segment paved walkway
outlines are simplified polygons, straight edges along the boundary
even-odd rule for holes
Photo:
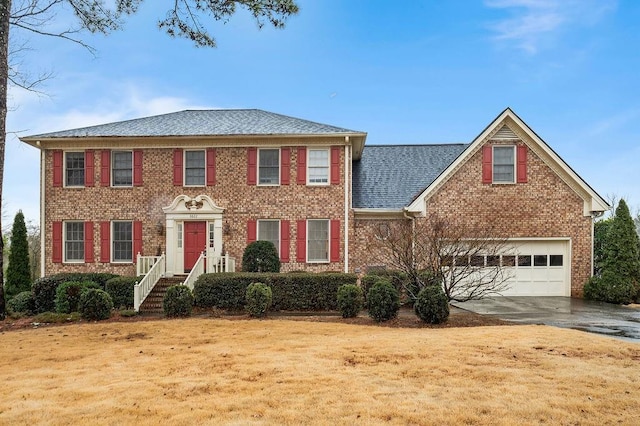
[[[454,306],[480,314],[493,315],[505,320],[529,324],[543,324],[586,331],[606,335],[640,343],[640,306],[624,306],[564,297],[494,297],[476,301],[471,301],[462,303],[454,302]]]

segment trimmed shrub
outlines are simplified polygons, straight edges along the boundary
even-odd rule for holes
[[[103,289],[105,284],[109,279],[119,276],[114,274],[102,273],[62,273],[44,277],[38,279],[31,285],[35,303],[35,312],[38,313],[55,311],[55,304],[56,290],[59,285],[68,281],[92,281],[96,283]]]
[[[100,287],[97,283],[90,281],[76,282],[78,281],[69,281],[63,283],[57,287],[56,292],[55,305],[57,313],[64,313],[79,312],[81,294],[91,288],[96,289],[100,289]]]
[[[263,273],[220,273],[216,274],[204,274],[199,277],[194,286],[195,306],[202,308],[214,308],[232,310],[242,310],[246,302],[246,289],[252,282],[261,282],[272,288],[272,311],[296,311],[337,310],[337,292],[339,287],[344,284],[357,284],[357,278],[356,274],[332,273],[315,274],[311,273],[289,273],[285,274]]]
[[[192,292],[186,285],[176,285],[168,288],[163,300],[163,311],[167,317],[186,317],[191,316],[194,299]]]
[[[33,313],[35,306],[32,291],[24,291],[19,293],[7,302],[7,307],[11,312],[16,313],[23,313],[29,315]]]
[[[280,272],[280,261],[277,249],[271,241],[255,241],[246,246],[243,254],[242,265],[242,270],[245,272]]]
[[[449,305],[448,300],[444,292],[440,286],[427,286],[420,291],[414,305],[414,310],[417,316],[423,321],[432,324],[438,324],[446,321],[449,316]]]
[[[337,304],[343,318],[352,318],[358,315],[363,306],[364,299],[362,290],[359,286],[351,284],[347,284],[339,287],[337,294]]]
[[[134,287],[140,278],[136,277],[120,276],[108,280],[105,284],[105,290],[112,298],[114,305],[117,309],[128,308],[133,308],[134,302]]]
[[[255,317],[264,317],[272,303],[272,289],[263,283],[256,282],[248,285],[246,292],[246,305],[245,307],[250,316]]]
[[[110,317],[113,306],[112,300],[108,293],[100,289],[90,288],[83,292],[80,297],[80,312],[83,318],[94,321],[107,319]]]
[[[380,279],[368,290],[368,315],[377,322],[386,321],[396,317],[400,307],[399,292],[388,280]]]
[[[29,250],[25,220],[21,210],[15,216],[12,228],[11,235],[10,251],[8,258],[8,266],[6,272],[5,294],[10,297],[17,295],[19,292],[29,291],[31,286],[31,276]]]
[[[600,277],[595,276],[590,278],[584,287],[584,297],[588,299],[602,301],[615,304],[628,304],[632,302],[637,293],[633,283],[629,278],[625,278],[614,272],[605,269]]]

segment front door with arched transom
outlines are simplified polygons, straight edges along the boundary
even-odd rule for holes
[[[188,221],[184,223],[184,269],[185,273],[190,272],[201,254],[207,247],[207,221]]]

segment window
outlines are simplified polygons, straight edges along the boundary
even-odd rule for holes
[[[258,149],[258,161],[259,165],[258,172],[258,183],[261,185],[279,185],[279,149]]]
[[[185,151],[185,186],[205,186],[205,150],[199,151]]]
[[[132,151],[114,151],[112,154],[112,186],[132,186],[133,181],[132,178],[133,174],[132,169]]]
[[[547,265],[547,255],[534,255],[534,266],[539,267],[546,267]]]
[[[113,238],[112,243],[113,262],[133,262],[133,237],[132,222],[128,221],[124,222],[116,222],[118,221],[112,223],[113,228],[112,233]]]
[[[177,248],[182,248],[183,236],[183,225],[182,223],[178,223],[177,226]]]
[[[279,254],[280,250],[280,237],[279,233],[280,229],[279,222],[278,220],[257,220],[257,232],[258,240],[265,241],[269,241],[273,243]]]
[[[211,248],[215,248],[215,224],[214,222],[210,222],[209,225],[209,242],[208,247]]]
[[[309,149],[308,154],[309,159],[308,164],[308,180],[309,184],[329,184],[329,149]]]
[[[550,265],[548,266],[563,266],[563,255],[551,255],[549,256],[550,260]]]
[[[516,256],[512,255],[503,255],[502,258],[502,266],[505,267],[511,267],[515,266],[516,262]]]
[[[310,262],[329,262],[329,220],[308,220],[307,231],[307,260]]]
[[[64,234],[64,248],[65,262],[84,262],[84,222],[64,222],[65,229]]]
[[[515,146],[493,146],[493,182],[498,183],[515,183]]]
[[[532,260],[530,255],[518,255],[517,260],[518,258],[518,266],[521,267],[530,267],[532,264]]]
[[[84,186],[85,182],[85,156],[84,152],[65,152],[65,186]]]

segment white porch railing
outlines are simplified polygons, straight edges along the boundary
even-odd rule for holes
[[[207,273],[230,272],[235,272],[235,258],[230,258],[228,253],[224,256],[209,256],[207,259]]]
[[[139,276],[145,275],[150,271],[153,266],[164,254],[161,256],[142,256],[139,252],[137,255],[136,273],[138,277]]]
[[[166,260],[164,252],[160,257],[153,257],[157,258],[140,282],[134,286],[134,310],[139,313],[139,309],[146,297],[148,296],[155,285],[164,275],[166,270]],[[139,262],[146,257],[138,256],[138,260]]]
[[[194,284],[198,277],[204,273],[206,264],[206,257],[205,252],[202,252],[191,270],[189,274],[183,283],[183,285],[187,286],[192,292],[194,288]]]

